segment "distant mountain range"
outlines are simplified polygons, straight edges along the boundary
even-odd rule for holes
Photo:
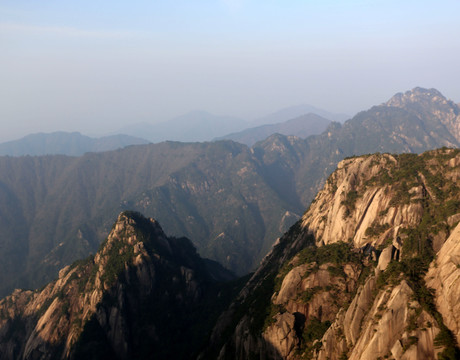
[[[167,121],[153,124],[147,123],[143,123],[135,124],[121,128],[118,132],[134,136],[145,138],[154,143],[165,141],[198,142],[209,141],[216,137],[240,130],[247,127],[247,121],[235,117],[214,115],[204,111],[195,111],[179,116]]]
[[[216,139],[214,140],[225,140],[223,139],[231,140],[245,144],[249,146],[253,146],[257,142],[265,139],[271,135],[276,133],[284,135],[294,135],[301,138],[307,138],[308,136],[321,134],[328,126],[331,122],[331,121],[313,113],[309,113],[284,122],[275,124],[263,125],[251,128],[235,133],[230,134]]]
[[[0,155],[19,156],[29,155],[33,156],[58,154],[62,155],[79,156],[89,152],[98,152],[114,150],[131,145],[136,145],[166,141],[195,142],[211,141],[217,139],[233,139],[244,144],[251,145],[275,133],[305,137],[322,132],[330,121],[313,114],[305,115],[307,110],[313,110],[317,113],[328,115],[330,119],[343,118],[343,116],[329,113],[323,110],[306,105],[301,105],[283,109],[265,117],[249,122],[235,117],[214,115],[204,111],[194,111],[174,118],[168,121],[154,124],[148,123],[139,123],[124,127],[119,130],[118,134],[96,138],[89,137],[76,132],[65,132],[41,133],[32,134],[16,140],[0,143]],[[265,126],[258,126],[262,121]],[[243,129],[248,129],[240,134]]]
[[[443,146],[460,147],[460,108],[434,89],[416,88],[403,94],[397,94],[386,103],[362,112],[343,124],[334,122],[321,134],[303,138],[276,134],[250,147],[227,140],[210,143],[185,143],[171,142],[134,146],[114,151],[87,154],[81,157],[47,156],[29,158],[0,157],[0,286],[0,293],[4,294],[16,287],[35,287],[51,279],[61,267],[96,250],[109,231],[114,217],[122,210],[136,210],[159,220],[167,233],[176,236],[186,236],[193,241],[201,255],[218,261],[227,268],[242,274],[254,269],[275,241],[303,212],[339,161],[348,156],[378,152],[418,152]]]
[[[97,152],[113,150],[131,145],[147,144],[149,142],[141,138],[125,135],[115,135],[98,138],[92,138],[81,134],[77,132],[56,132],[47,134],[43,133],[32,134],[17,140],[0,143],[0,155],[20,156],[27,155],[33,155],[31,156],[58,154],[73,156],[79,156],[89,152]]]
[[[282,109],[271,114],[251,121],[246,121],[235,117],[215,115],[204,111],[195,111],[179,116],[167,121],[155,124],[145,123],[135,124],[121,128],[118,132],[147,139],[154,143],[165,141],[195,142],[210,141],[217,138],[227,138],[227,135],[263,125],[279,124],[307,114],[312,113],[329,120],[338,121],[344,121],[350,117],[343,114],[336,114],[308,105],[299,105]],[[256,136],[261,140],[277,131],[267,134],[267,129],[262,129],[263,133],[266,137]],[[317,134],[314,130],[311,134]]]
[[[250,126],[253,127],[268,124],[272,124],[281,123],[291,119],[297,118],[303,115],[311,113],[315,114],[332,121],[343,122],[352,117],[346,114],[336,113],[332,113],[323,109],[318,108],[311,105],[306,104],[302,104],[284,108],[274,112],[268,115],[258,118],[254,120],[250,121]]]

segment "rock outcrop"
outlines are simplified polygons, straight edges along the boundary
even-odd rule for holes
[[[217,278],[209,271],[209,264],[199,257],[188,239],[168,238],[156,221],[133,212],[125,212],[120,214],[109,235],[95,256],[66,267],[60,271],[59,278],[40,291],[17,291],[0,302],[0,359],[63,359],[108,358],[121,359],[159,357],[190,358],[199,348],[206,335],[202,309],[211,297],[215,307],[209,307],[209,322],[213,318],[212,311],[218,311],[216,298],[218,294]],[[225,276],[225,270],[219,273]]]

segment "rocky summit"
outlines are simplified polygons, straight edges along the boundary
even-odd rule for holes
[[[265,359],[458,359],[460,334],[459,302],[460,254],[459,240],[460,230],[460,150],[442,149],[421,154],[378,154],[344,159],[337,167],[300,221],[283,236],[215,326],[209,346],[201,358],[238,359],[258,358]]]

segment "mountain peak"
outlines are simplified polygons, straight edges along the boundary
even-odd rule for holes
[[[400,108],[411,114],[416,116],[420,119],[426,119],[439,128],[443,127],[451,133],[458,143],[460,140],[460,107],[452,101],[443,96],[437,89],[426,89],[417,87],[404,93],[399,93],[392,97],[384,106]]]
[[[155,253],[159,255],[167,256],[171,256],[171,248],[166,236],[158,222],[152,218],[147,218],[135,211],[124,211],[118,216],[117,220],[113,226],[112,230],[106,240],[101,246],[95,258],[95,263],[106,263],[111,260],[110,257],[115,256],[119,258],[122,257],[127,261],[134,256],[137,255],[145,248],[148,253]]]
[[[393,96],[389,101],[384,104],[388,106],[403,107],[408,104],[412,103],[423,102],[436,102],[447,103],[448,100],[437,90],[433,88],[429,89],[419,87],[415,87],[415,88],[404,93],[398,93]]]

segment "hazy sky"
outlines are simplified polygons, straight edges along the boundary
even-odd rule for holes
[[[76,130],[88,133],[110,132],[124,125],[143,121],[156,122],[199,108],[214,113],[251,119],[291,105],[306,103],[334,112],[354,113],[385,101],[395,93],[408,90],[416,86],[434,87],[456,102],[460,102],[460,1],[414,1],[246,0],[200,0],[92,1],[2,0],[0,6],[0,141],[39,131]]]

